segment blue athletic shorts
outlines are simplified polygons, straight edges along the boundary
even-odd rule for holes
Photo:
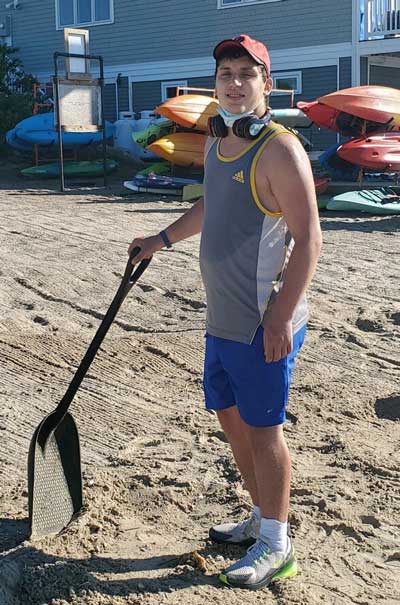
[[[203,384],[204,386],[206,409],[216,411],[226,409],[234,405],[238,406],[239,413],[244,422],[249,425],[261,427],[272,426],[283,424],[286,418],[286,410],[292,373],[295,363],[295,358],[303,343],[306,331],[306,325],[293,336],[293,350],[289,355],[275,362],[266,363],[264,354],[263,329],[260,325],[253,340],[250,345],[206,334],[206,343]]]

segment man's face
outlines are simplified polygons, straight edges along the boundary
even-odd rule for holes
[[[265,81],[262,74],[261,67],[254,62],[250,57],[244,56],[236,59],[223,59],[217,68],[216,77],[216,91],[219,102],[224,109],[232,113],[243,113],[252,111],[261,116],[265,110],[264,97],[265,93],[269,93],[272,87],[272,81],[270,77]]]

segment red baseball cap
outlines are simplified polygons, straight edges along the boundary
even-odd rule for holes
[[[270,57],[266,46],[262,43],[245,34],[242,34],[229,39],[221,41],[214,49],[213,54],[214,58],[218,59],[222,52],[229,48],[239,47],[245,50],[249,54],[251,58],[259,64],[264,65],[269,75],[270,71]]]

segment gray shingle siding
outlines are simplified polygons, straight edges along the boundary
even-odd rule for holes
[[[113,122],[117,119],[116,112],[116,101],[115,84],[106,84],[104,88],[104,111],[105,119]]]
[[[129,82],[127,77],[122,77],[119,84],[118,89],[118,97],[119,111],[129,111],[130,107],[129,106]]]
[[[339,59],[339,89],[342,89],[351,87],[352,83],[351,71],[352,65],[352,61],[351,57],[344,57]]]
[[[90,49],[93,54],[102,54],[107,65],[209,56],[217,40],[245,31],[266,42],[272,50],[315,45],[334,44],[351,41],[352,27],[352,13],[351,0],[307,0],[283,0],[279,2],[256,4],[217,11],[217,0],[203,0],[199,1],[165,0],[114,0],[114,23],[90,27]],[[52,53],[56,50],[64,50],[63,32],[56,29],[54,0],[43,0],[39,6],[33,2],[24,2],[20,10],[11,12],[12,18],[13,44],[22,48],[22,58],[28,71],[37,72],[52,69]]]
[[[363,85],[367,85],[368,83],[368,61],[367,57],[361,57],[360,70],[360,84]]]
[[[161,81],[151,81],[149,82],[136,82],[132,84],[133,111],[138,112],[144,110],[153,109],[161,103]],[[209,77],[195,78],[188,78],[187,81],[189,87],[202,88],[214,88],[214,80],[213,75]]]
[[[132,84],[133,111],[137,112],[153,109],[161,102],[161,81],[150,81],[148,82],[137,82]]]
[[[395,88],[400,88],[400,68],[381,66],[370,65],[370,84],[376,85],[389,86]]]

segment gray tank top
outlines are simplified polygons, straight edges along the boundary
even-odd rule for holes
[[[206,328],[208,333],[215,336],[250,344],[260,324],[269,303],[279,291],[283,283],[285,270],[294,243],[282,214],[269,212],[262,205],[255,187],[255,171],[258,158],[271,140],[287,130],[279,125],[271,124],[239,154],[225,159],[219,152],[220,139],[216,139],[210,148],[205,161],[204,196],[204,217],[200,248],[200,268],[206,292],[207,304]],[[304,296],[296,308],[293,318],[293,333],[297,332],[307,323],[307,304]]]

